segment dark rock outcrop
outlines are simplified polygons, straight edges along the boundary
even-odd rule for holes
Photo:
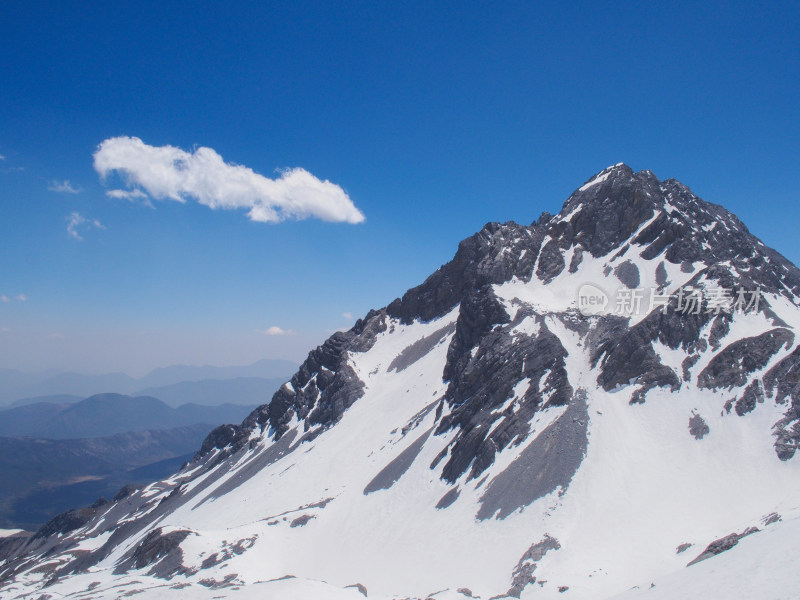
[[[748,375],[766,366],[771,357],[784,347],[788,348],[794,340],[794,334],[789,330],[782,328],[776,328],[755,337],[746,338],[732,344],[716,355],[698,377],[698,387],[705,388],[730,388],[745,385],[748,381]]]
[[[724,537],[710,543],[703,552],[686,565],[690,566],[714,556],[726,551],[737,545],[742,538],[757,532],[759,528],[751,527],[740,533],[732,533]]]
[[[187,572],[182,562],[183,556],[180,545],[192,532],[185,530],[178,530],[165,533],[161,527],[150,532],[136,547],[132,554],[120,563],[115,572],[120,573],[133,569],[143,569],[147,567],[151,567],[149,574],[166,579],[178,574]]]
[[[690,434],[696,439],[701,441],[711,430],[701,415],[695,413],[690,417],[688,426]]]
[[[532,545],[523,555],[518,562],[512,574],[512,585],[507,592],[507,596],[514,598],[520,598],[523,589],[528,585],[536,582],[536,578],[533,575],[537,567],[537,563],[544,557],[546,553],[552,550],[559,550],[561,546],[557,539],[556,539],[545,533],[544,539]]]

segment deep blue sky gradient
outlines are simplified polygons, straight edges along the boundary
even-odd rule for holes
[[[796,263],[800,262],[798,175],[800,171],[800,6],[796,2],[610,3],[316,2],[78,3],[5,3],[0,10],[0,156],[0,293],[12,300],[0,306],[0,367],[140,371],[169,363],[239,364],[270,356],[298,359],[333,330],[353,324],[342,312],[358,317],[416,285],[454,254],[458,242],[489,221],[533,222],[543,210],[557,212],[566,197],[593,174],[616,161],[683,181],[702,197],[732,209],[761,238]],[[228,160],[272,177],[278,168],[298,166],[344,187],[367,221],[352,226],[311,220],[270,225],[248,221],[243,213],[208,209],[195,203],[155,202],[155,209],[109,198],[92,167],[92,153],[104,138],[135,135],[151,145],[210,146]],[[74,211],[101,222],[107,229],[85,229],[82,242],[67,236],[67,216]],[[47,191],[51,182],[67,180],[82,190],[77,195]],[[255,331],[276,325],[295,335],[269,337]]]

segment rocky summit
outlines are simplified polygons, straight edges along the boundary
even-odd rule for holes
[[[598,173],[575,191],[556,216],[545,213],[530,225],[491,223],[460,243],[454,258],[419,286],[314,349],[291,380],[240,424],[215,428],[189,463],[170,478],[139,489],[125,488],[113,499],[60,515],[31,537],[0,538],[0,597],[5,598],[378,598],[571,598],[792,597],[800,581],[793,557],[800,545],[800,379],[800,270],[751,234],[735,215],[694,195],[685,184],[619,164]]]

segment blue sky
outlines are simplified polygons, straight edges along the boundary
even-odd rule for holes
[[[533,222],[544,209],[556,213],[567,196],[595,172],[619,161],[685,182],[700,196],[734,210],[758,237],[800,263],[798,174],[800,170],[800,7],[795,3],[597,3],[423,3],[397,2],[70,3],[6,3],[0,18],[0,368],[141,372],[163,364],[244,364],[262,358],[302,359],[309,349],[371,308],[382,307],[451,258],[459,241],[490,221]],[[270,223],[251,220],[246,209],[213,209],[195,200],[109,198],[109,190],[131,190],[117,169],[101,179],[92,158],[105,140],[134,137],[153,149],[169,146],[192,155],[196,148],[210,148],[228,164],[250,168],[249,180],[280,179],[284,169],[299,168],[339,186],[351,203],[337,223],[315,217]],[[366,220],[351,224],[354,209]],[[280,328],[285,335],[267,335],[268,328]]]

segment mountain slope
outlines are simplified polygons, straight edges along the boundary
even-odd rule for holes
[[[674,577],[741,566],[741,552],[772,539],[796,551],[791,533],[800,514],[800,471],[795,453],[800,433],[800,349],[798,345],[800,270],[751,235],[732,213],[695,197],[685,185],[619,164],[597,174],[574,192],[556,217],[545,213],[531,226],[491,223],[460,244],[455,257],[421,285],[311,352],[296,374],[240,425],[214,429],[185,470],[107,506],[86,509],[79,520],[54,522],[25,543],[17,542],[0,569],[0,590],[12,597],[43,588],[69,597],[102,598],[135,591],[149,597],[220,597],[364,597],[426,597],[604,598]],[[761,590],[777,572],[788,585],[800,582],[783,564],[749,573],[748,589]]]

